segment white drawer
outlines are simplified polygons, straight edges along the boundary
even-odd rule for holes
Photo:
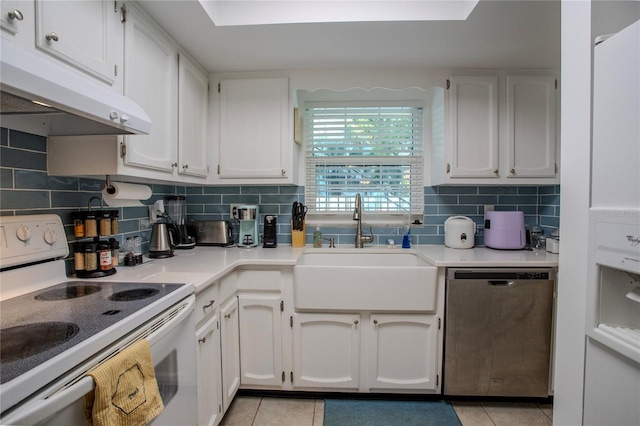
[[[218,283],[215,283],[201,293],[196,297],[195,318],[196,325],[198,324],[204,319],[214,312],[220,301],[219,294],[219,287]]]

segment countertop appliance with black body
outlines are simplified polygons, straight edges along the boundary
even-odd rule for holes
[[[453,268],[447,270],[446,295],[444,374],[443,382],[445,395],[515,397],[548,397],[549,391],[551,344],[555,271],[549,268],[516,269],[500,268]]]
[[[59,425],[84,425],[83,396],[91,392],[95,385],[88,372],[139,340],[148,339],[156,377],[165,409],[154,421],[155,425],[196,424],[195,322],[193,284],[154,282],[112,282],[99,280],[76,280],[67,278],[64,258],[69,253],[63,225],[59,216],[49,214],[5,217],[0,217],[0,229],[3,245],[0,255],[0,277],[2,284],[0,295],[0,365],[1,377],[0,398],[0,424]]]

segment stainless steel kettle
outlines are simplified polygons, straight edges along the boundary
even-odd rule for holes
[[[166,223],[154,223],[152,229],[149,248],[149,258],[163,258],[172,257],[176,243],[174,237],[177,233],[177,229],[169,229],[171,228],[175,228],[175,225]]]

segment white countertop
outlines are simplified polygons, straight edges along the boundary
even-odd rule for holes
[[[394,248],[390,249],[384,246],[356,249],[351,246],[339,246],[335,249],[325,248],[317,249],[309,245],[303,248],[296,248],[281,245],[276,248],[267,249],[259,247],[249,249],[233,247],[226,248],[200,246],[190,250],[176,250],[173,258],[147,260],[144,264],[134,267],[119,266],[117,274],[101,279],[111,281],[147,281],[182,282],[193,283],[197,293],[203,290],[211,283],[223,277],[236,268],[242,266],[293,266],[297,263],[299,256],[305,252],[322,251],[338,251],[346,253],[357,252],[391,252],[411,250],[437,267],[558,267],[558,255],[542,251],[512,250],[496,250],[480,247],[469,249],[453,249],[442,246],[415,246],[411,249]]]

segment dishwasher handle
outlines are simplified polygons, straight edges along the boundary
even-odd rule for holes
[[[488,283],[489,285],[497,287],[504,287],[511,286],[515,284],[515,282],[511,280],[489,280]]]

